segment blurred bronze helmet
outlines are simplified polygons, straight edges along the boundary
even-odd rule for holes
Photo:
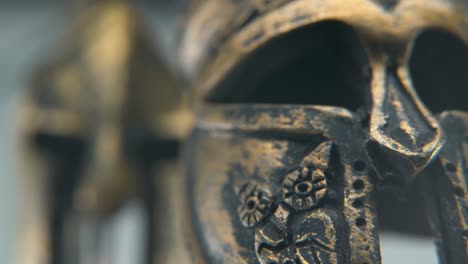
[[[180,49],[180,67],[200,99],[195,131],[188,146],[188,222],[191,226],[193,255],[202,263],[381,263],[379,244],[376,194],[386,185],[406,197],[411,185],[425,198],[414,210],[427,206],[427,216],[438,242],[441,263],[468,263],[468,199],[466,178],[468,158],[467,74],[468,62],[468,5],[465,1],[411,0],[359,0],[355,1],[335,0],[246,0],[242,1],[207,0],[194,3],[187,19]]]
[[[27,259],[23,263],[75,263],[78,252],[69,252],[78,233],[79,221],[84,217],[108,217],[132,197],[143,201],[149,217],[148,240],[141,244],[148,244],[149,254],[154,254],[154,242],[155,208],[158,204],[155,188],[157,179],[153,174],[155,163],[161,160],[175,160],[179,143],[189,132],[191,120],[187,99],[159,54],[141,17],[141,13],[125,1],[100,1],[82,12],[66,37],[60,48],[53,51],[51,59],[39,68],[33,78],[21,112],[23,153],[29,171],[24,178],[25,209],[21,259]]]

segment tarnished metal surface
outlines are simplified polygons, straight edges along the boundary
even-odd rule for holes
[[[146,263],[258,263],[263,264],[346,263],[369,264],[380,263],[379,224],[403,231],[424,230],[428,221],[438,242],[441,263],[468,263],[467,111],[468,55],[468,5],[465,1],[419,0],[241,0],[194,0],[185,6],[188,12],[176,33],[182,31],[178,52],[179,62],[170,64],[179,74],[176,79],[161,58],[175,58],[175,54],[161,54],[150,38],[141,14],[127,1],[98,1],[84,12],[52,59],[35,74],[21,111],[24,161],[29,171],[24,178],[28,217],[21,242],[24,249],[22,263],[80,263],[83,252],[88,262],[102,261],[99,240],[101,229],[129,199],[140,201],[148,214],[145,247]],[[87,226],[96,239],[85,253],[79,243],[83,230],[79,226]],[[192,120],[188,97],[196,103],[196,120],[191,136]],[[176,80],[185,80],[193,96],[182,93]],[[400,206],[414,206],[405,209],[407,222],[397,215]],[[178,151],[181,140],[185,143],[185,156],[181,160]],[[392,201],[394,197],[412,199],[411,203]],[[181,246],[183,238],[188,240],[188,248]],[[420,213],[425,205],[427,216]]]
[[[467,96],[465,74],[467,63],[457,63],[457,56],[466,60],[468,35],[467,3],[461,1],[413,0],[389,1],[296,0],[286,1],[214,1],[195,2],[188,17],[180,52],[180,64],[186,78],[190,81],[200,100],[196,129],[188,147],[188,222],[193,224],[192,250],[199,263],[381,263],[377,229],[376,196],[384,186],[391,186],[403,196],[412,197],[407,191],[414,185],[429,199],[416,201],[419,207],[428,206],[428,218],[438,239],[441,263],[464,263],[468,261],[466,241],[466,156],[465,112],[440,112],[452,109],[467,110],[467,103],[458,101],[457,96]],[[437,60],[433,52],[442,52],[447,60]],[[326,161],[327,166],[319,165],[317,159]]]
[[[200,128],[195,135],[196,140],[191,155],[193,159],[189,167],[189,195],[193,195],[191,206],[198,242],[209,262],[244,263],[255,263],[257,258],[262,263],[283,263],[288,260],[298,263],[345,263],[351,259],[353,263],[364,262],[379,263],[379,254],[374,195],[374,182],[371,176],[372,171],[362,144],[367,138],[361,129],[359,120],[351,113],[344,110],[326,107],[286,106],[242,106],[234,105],[207,108]],[[271,196],[271,210],[261,213],[269,221],[258,220],[258,227],[253,229],[244,228],[244,216],[235,209],[244,202],[239,202],[238,191],[246,184],[252,185]],[[296,173],[311,174],[309,178],[294,180]],[[266,239],[265,235],[270,239],[266,242],[258,243]],[[277,214],[284,217],[279,220]]]
[[[468,158],[467,160],[468,150],[467,134],[468,128],[468,114],[465,112],[453,111],[448,111],[441,114],[439,118],[442,127],[443,127],[448,139],[437,160],[431,169],[427,171],[428,181],[424,183],[427,185],[425,189],[428,202],[427,207],[430,216],[430,220],[434,226],[436,236],[438,245],[441,263],[466,263],[468,259],[468,192],[467,178]]]

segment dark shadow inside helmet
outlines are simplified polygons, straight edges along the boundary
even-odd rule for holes
[[[299,29],[275,38],[253,52],[239,63],[214,90],[207,98],[209,102],[224,103],[256,103],[332,105],[354,110],[366,103],[370,76],[366,54],[354,30],[349,26],[341,22],[333,21],[326,21]]]
[[[409,65],[414,85],[421,99],[431,111],[438,113],[447,110],[468,110],[468,49],[463,40],[448,32],[438,29],[428,29],[419,34],[415,41]]]

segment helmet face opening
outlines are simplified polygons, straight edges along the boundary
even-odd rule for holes
[[[468,104],[465,99],[468,95],[468,76],[465,71],[468,67],[468,46],[460,37],[445,30],[433,28],[422,31],[414,41],[413,48],[409,63],[409,68],[413,83],[423,103],[434,113],[439,113],[449,110],[455,110],[468,111]]]
[[[346,24],[336,21],[326,21],[298,29],[280,36],[260,47],[254,51],[239,63],[213,91],[207,98],[207,102],[224,103],[255,103],[278,104],[329,105],[355,110],[364,105],[364,101],[369,102],[369,67],[366,54],[354,30]]]

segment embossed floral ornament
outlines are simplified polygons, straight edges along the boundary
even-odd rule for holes
[[[328,168],[328,162],[332,145],[332,142],[324,142],[317,147],[302,163],[301,166],[288,174],[283,181],[282,186],[282,193],[284,202],[285,202],[297,211],[303,211],[315,208],[320,201],[326,196],[327,190],[327,183],[324,171]]]
[[[335,246],[336,240],[336,232],[333,221],[327,213],[319,209],[313,211],[295,214],[282,204],[280,204],[274,213],[263,226],[257,229],[255,233],[255,248],[258,259],[263,264],[294,264],[298,263],[303,264],[307,263],[312,264],[336,263],[337,257]]]
[[[251,181],[243,184],[237,192],[240,202],[238,213],[243,225],[250,228],[255,227],[255,253],[261,264],[314,264],[337,263],[336,240],[336,231],[332,213],[329,209],[317,208],[318,203],[327,195],[327,185],[325,172],[328,168],[332,146],[332,142],[324,142],[314,149],[310,154],[305,156],[298,168],[288,174],[282,182],[282,199],[273,199],[269,189]]]
[[[255,226],[267,216],[272,206],[271,196],[268,190],[263,189],[254,183],[248,182],[243,185],[240,190],[238,194],[240,200],[240,204],[238,208],[238,212],[240,217],[241,223],[245,226],[250,228]]]

